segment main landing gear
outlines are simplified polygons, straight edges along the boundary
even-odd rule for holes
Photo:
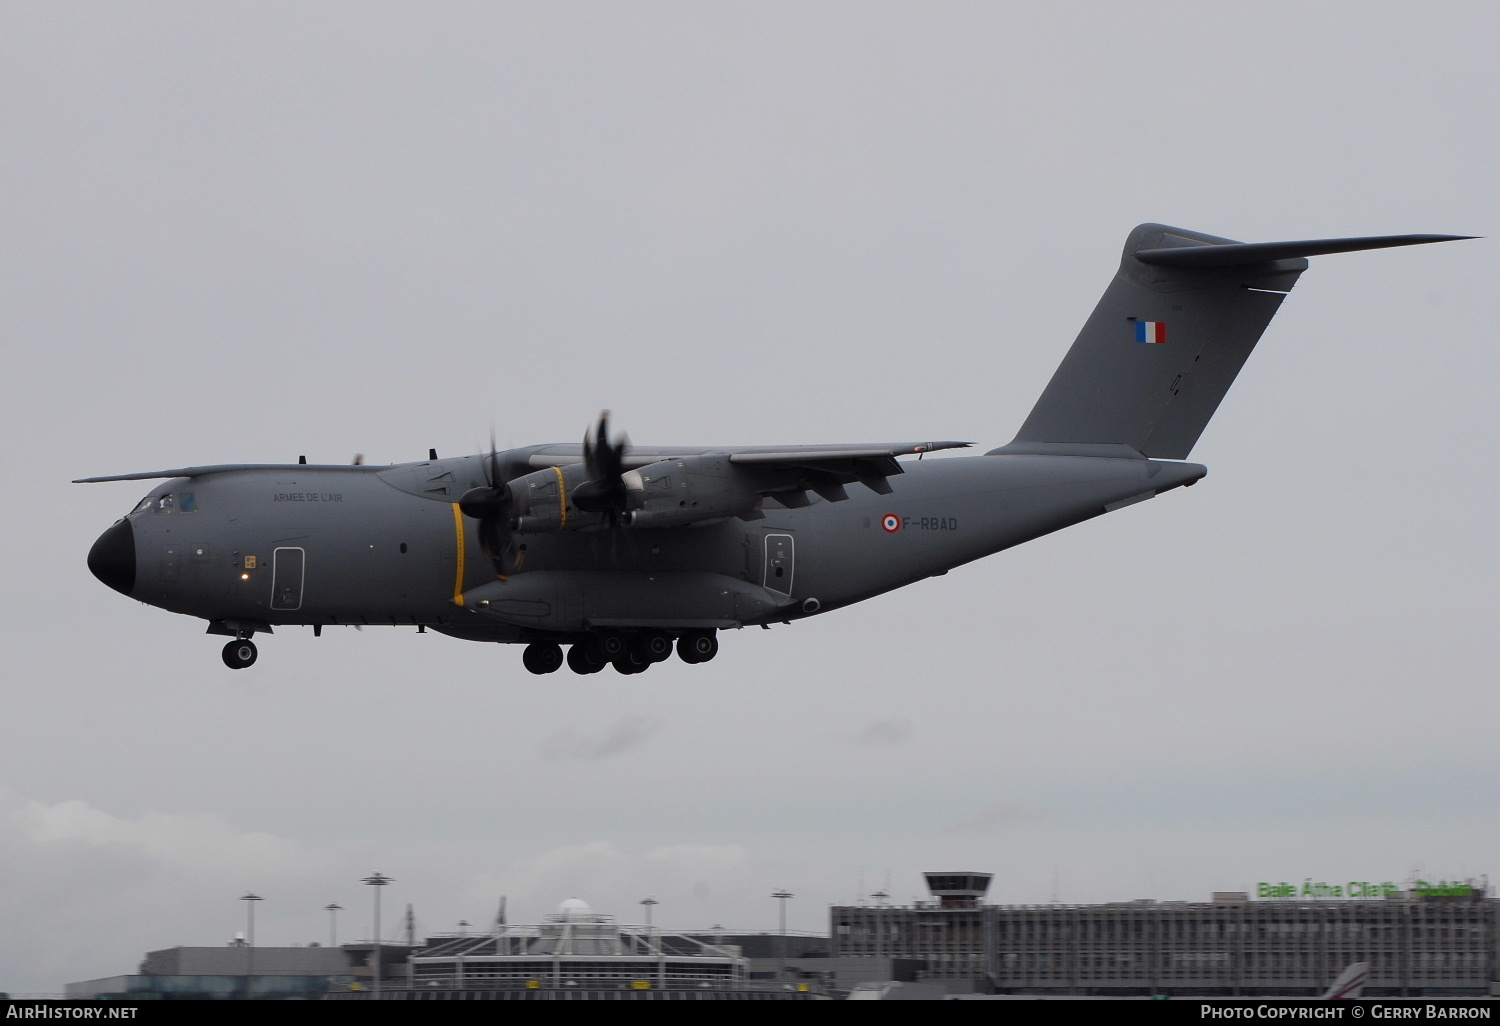
[[[258,654],[257,646],[249,639],[233,640],[226,644],[222,651],[222,657],[225,665],[232,669],[239,669],[249,667],[256,661]]]
[[[690,631],[684,633],[677,641],[677,653],[683,661],[692,664],[710,661],[717,654],[719,646],[715,633],[711,631]]]
[[[553,673],[565,663],[572,671],[580,675],[601,672],[608,664],[619,673],[629,675],[643,672],[653,664],[670,658],[674,648],[672,636],[660,631],[623,632],[607,631],[575,642],[570,646],[565,661],[560,644],[550,642],[533,642],[523,652],[523,665],[533,674]],[[709,630],[685,631],[676,642],[676,652],[683,661],[692,664],[707,662],[717,654],[718,644],[715,632]]]

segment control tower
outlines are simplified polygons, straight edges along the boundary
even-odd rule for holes
[[[938,899],[941,908],[978,908],[991,882],[992,874],[975,872],[929,872],[924,874],[929,889],[934,897]]]

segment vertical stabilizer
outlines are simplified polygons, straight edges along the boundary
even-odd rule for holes
[[[1248,244],[1158,224],[1143,224],[1130,232],[1117,274],[1012,443],[1002,451],[1034,451],[1039,446],[1126,445],[1152,458],[1185,459],[1283,300],[1307,266],[1306,256],[1452,240],[1459,236],[1413,235]]]

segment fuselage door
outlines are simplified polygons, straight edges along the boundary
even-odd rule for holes
[[[272,599],[270,608],[276,610],[298,610],[302,604],[305,573],[305,550],[300,547],[279,547],[274,550],[273,557]]]
[[[767,534],[764,539],[765,553],[763,586],[766,590],[790,597],[792,591],[795,553],[794,540],[791,534]]]

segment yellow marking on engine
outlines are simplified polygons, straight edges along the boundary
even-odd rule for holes
[[[457,565],[453,602],[460,607],[464,606],[463,591],[466,555],[465,548],[465,535],[463,519],[459,503],[455,502],[452,506],[455,520]]]
[[[561,523],[559,529],[561,531],[566,529],[567,519],[567,509],[566,488],[564,476],[561,467],[555,466],[553,467],[558,479]]]

